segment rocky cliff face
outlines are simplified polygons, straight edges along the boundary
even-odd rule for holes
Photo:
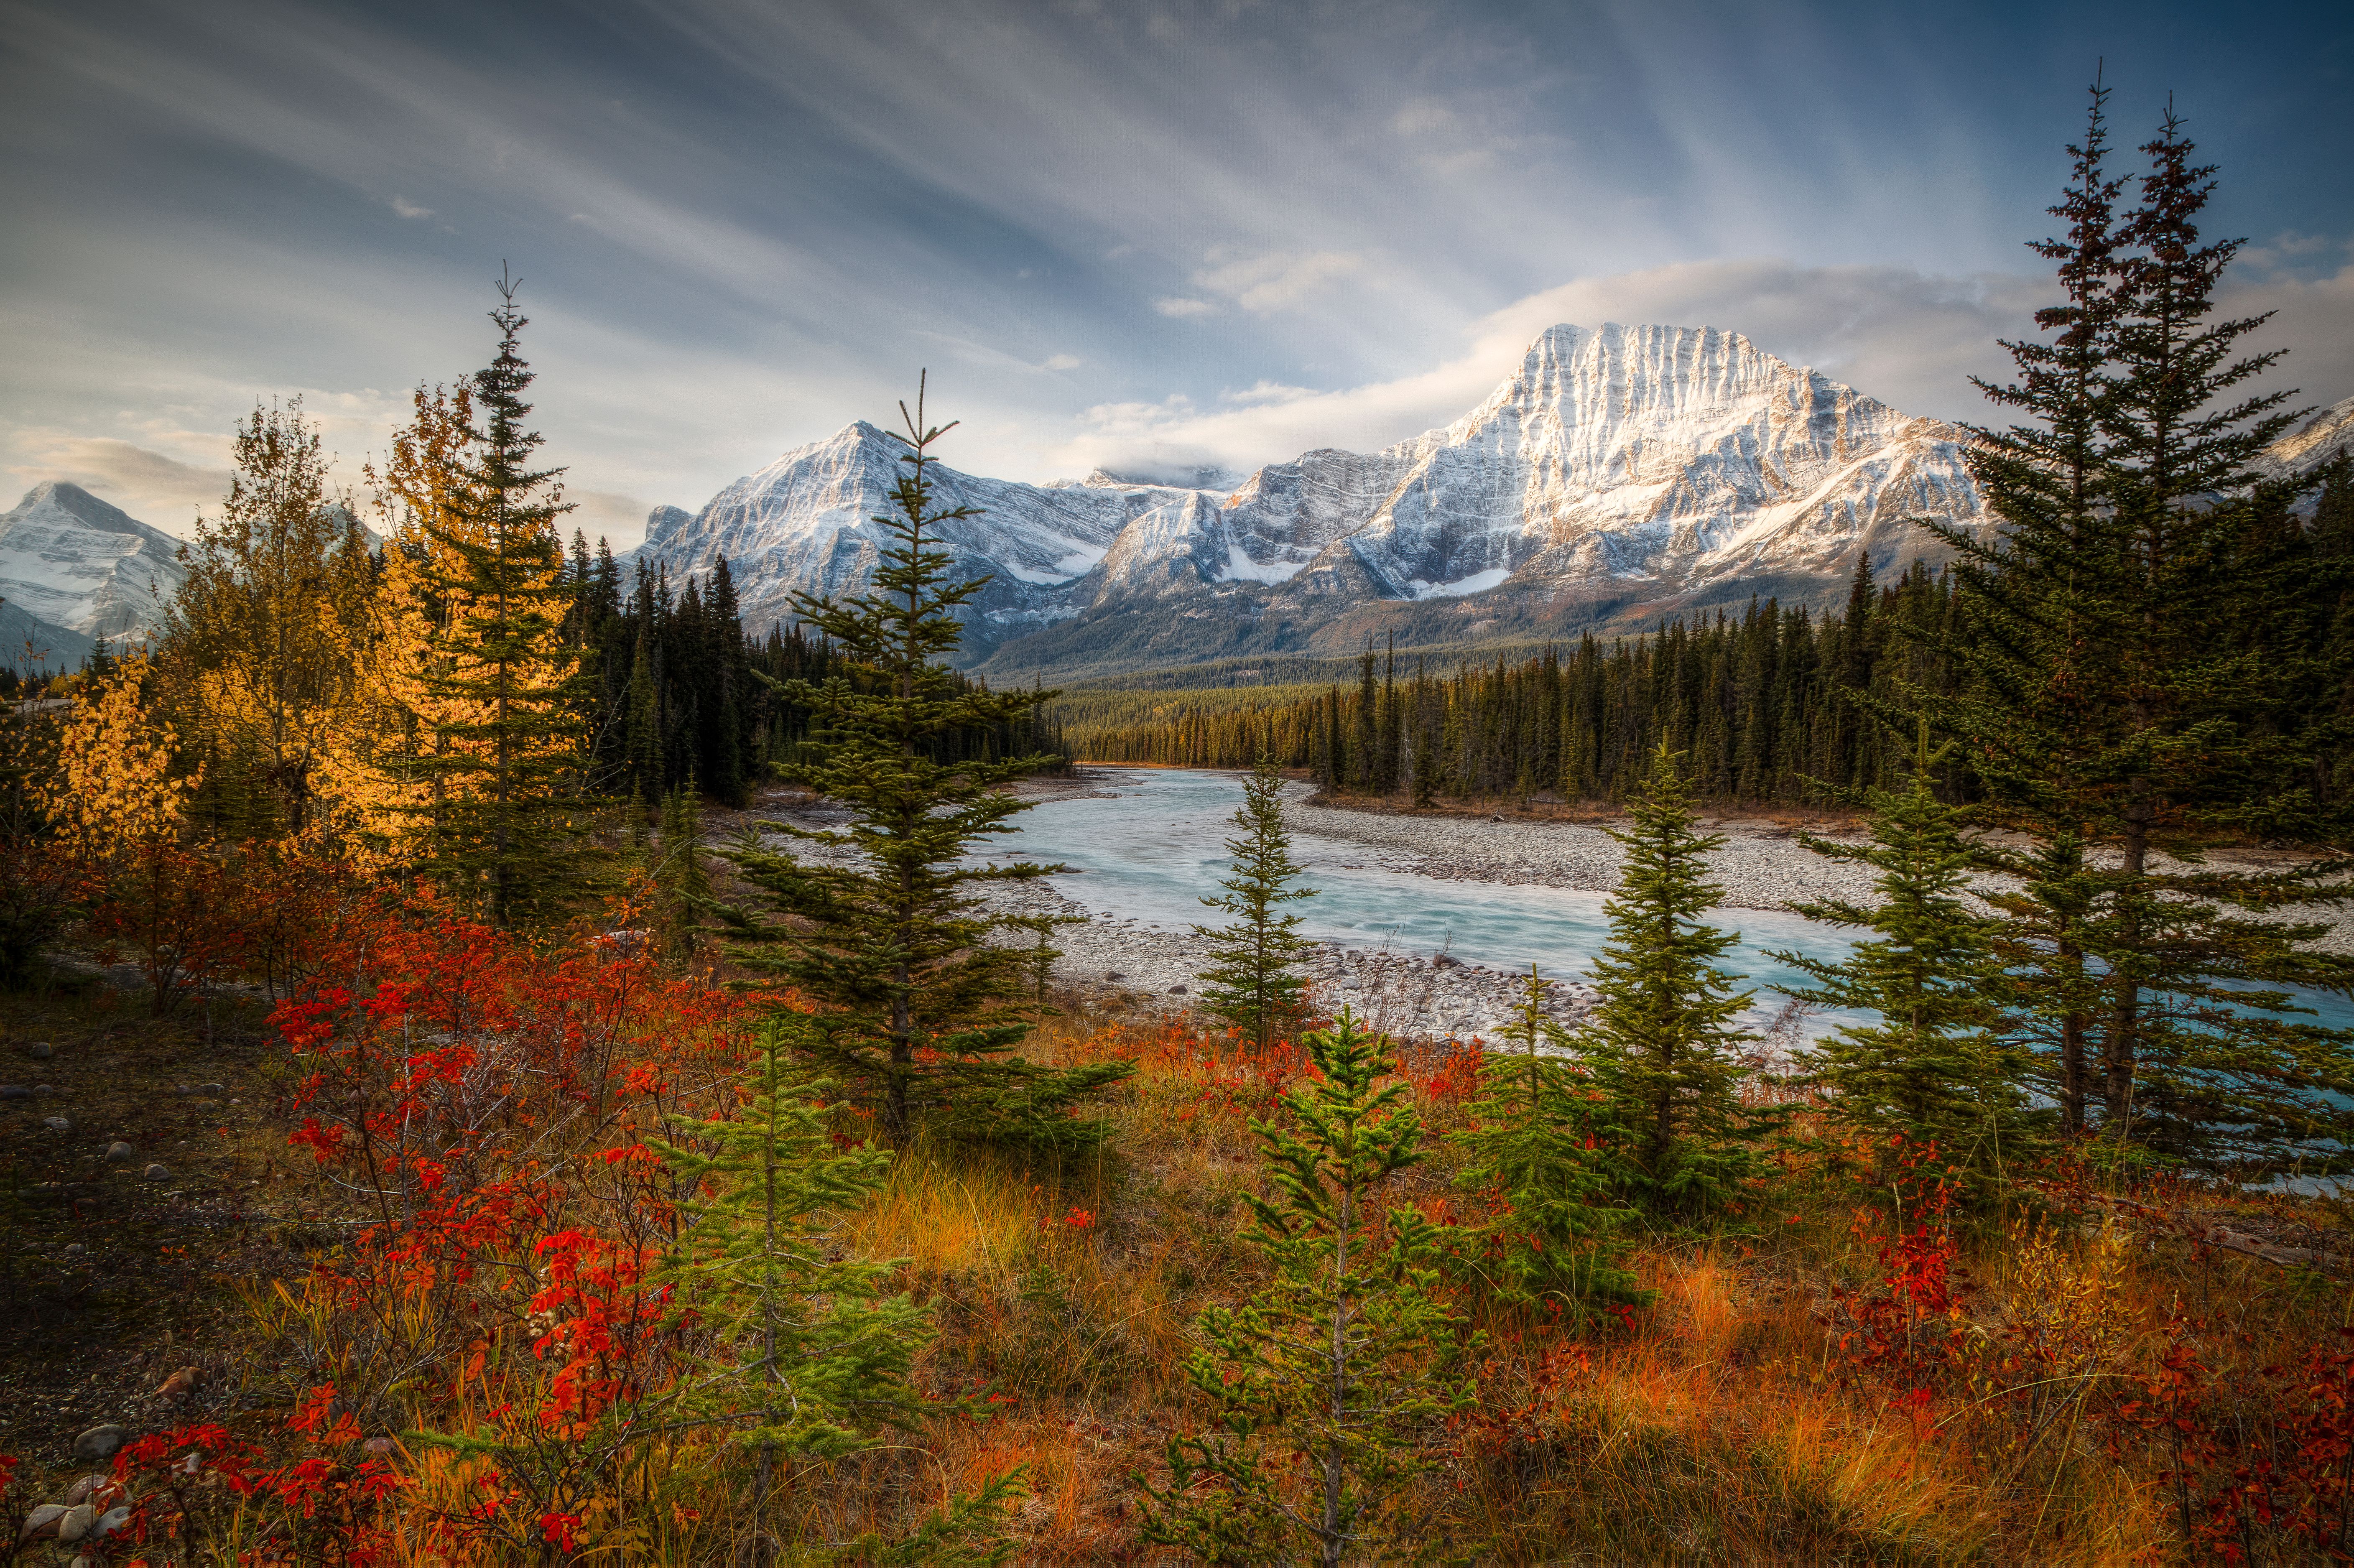
[[[1966,526],[1984,521],[1954,428],[1905,415],[1717,329],[1615,325],[1550,328],[1488,400],[1449,426],[1370,455],[1325,449],[1263,468],[1231,491],[1095,478],[1079,485],[1023,486],[939,470],[943,501],[985,510],[946,531],[960,570],[998,578],[971,612],[964,657],[1001,667],[1059,668],[1298,646],[1360,632],[1368,613],[1479,637],[1482,620],[1503,628],[1687,600],[1754,581],[1829,588],[1865,547],[1882,569],[1896,569],[1930,543],[1908,520],[1923,514]],[[783,617],[791,592],[840,593],[871,575],[898,452],[871,426],[854,425],[729,487],[691,520],[673,508],[655,514],[642,556],[677,574],[727,556],[754,622]]]

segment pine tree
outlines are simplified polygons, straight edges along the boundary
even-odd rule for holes
[[[1655,1213],[1694,1219],[1732,1204],[1736,1185],[1755,1170],[1755,1141],[1762,1120],[1739,1103],[1740,1048],[1753,1038],[1733,1024],[1754,993],[1731,990],[1735,979],[1713,962],[1739,938],[1700,921],[1720,900],[1723,889],[1705,881],[1704,856],[1725,842],[1723,836],[1699,834],[1681,756],[1663,744],[1653,754],[1650,778],[1628,810],[1634,825],[1611,834],[1627,851],[1618,889],[1606,906],[1613,934],[1594,970],[1598,1003],[1574,1044],[1628,1139],[1621,1154],[1621,1180],[1627,1195]]]
[[[1244,799],[1232,819],[1237,836],[1225,841],[1233,874],[1220,882],[1225,893],[1200,902],[1232,917],[1222,928],[1194,925],[1193,933],[1211,941],[1211,967],[1201,973],[1203,1010],[1238,1029],[1263,1049],[1293,1026],[1301,1014],[1306,980],[1292,969],[1308,943],[1296,934],[1301,919],[1278,906],[1313,895],[1314,889],[1288,886],[1301,870],[1291,855],[1281,797],[1282,778],[1273,760],[1264,756],[1244,785]]]
[[[790,1037],[801,1021],[778,1016],[762,1023],[735,1114],[705,1118],[677,1118],[673,1139],[652,1145],[695,1195],[684,1205],[687,1217],[663,1277],[677,1312],[692,1315],[714,1350],[675,1395],[676,1419],[714,1421],[756,1457],[755,1518],[766,1515],[768,1499],[796,1461],[831,1461],[870,1446],[879,1427],[916,1425],[926,1404],[909,1380],[915,1359],[935,1333],[928,1312],[889,1287],[901,1264],[850,1256],[839,1242],[840,1219],[882,1185],[890,1156],[873,1148],[838,1148],[830,1127],[832,1086],[799,1075],[790,1065]]]
[[[1256,1223],[1246,1239],[1267,1257],[1274,1279],[1242,1308],[1204,1310],[1197,1330],[1207,1344],[1188,1361],[1187,1376],[1214,1417],[1210,1432],[1168,1439],[1169,1486],[1148,1490],[1144,1537],[1214,1563],[1280,1562],[1301,1551],[1328,1565],[1412,1554],[1416,1530],[1405,1507],[1405,1484],[1430,1466],[1416,1444],[1422,1432],[1473,1402],[1462,1368],[1479,1348],[1437,1290],[1442,1230],[1409,1204],[1377,1217],[1372,1207],[1390,1176],[1422,1160],[1421,1128],[1404,1083],[1376,1084],[1394,1070],[1375,1037],[1345,1011],[1332,1027],[1303,1039],[1319,1077],[1289,1091],[1282,1124],[1253,1120],[1278,1197],[1250,1199]]]
[[[995,691],[962,681],[938,662],[962,637],[955,614],[988,580],[951,581],[938,530],[976,510],[938,505],[927,467],[948,429],[926,425],[921,390],[913,413],[902,404],[906,471],[893,493],[894,513],[875,519],[891,535],[868,592],[839,601],[797,596],[796,613],[866,675],[775,683],[778,694],[809,711],[824,741],[781,772],[854,813],[842,831],[771,824],[790,837],[854,853],[849,862],[804,863],[748,835],[726,853],[746,881],[763,891],[778,920],[740,906],[723,912],[747,962],[776,970],[820,1004],[810,1053],[874,1107],[887,1140],[905,1145],[927,1115],[952,1134],[1057,1147],[1093,1140],[1102,1129],[1070,1114],[1076,1100],[1129,1071],[1118,1062],[1054,1072],[1009,1055],[1032,1027],[1010,1005],[1021,995],[1022,953],[990,942],[977,888],[1043,876],[1054,868],[1032,863],[969,864],[964,857],[1027,806],[1002,788],[1049,760],[1042,755],[939,761],[936,751],[1024,717],[1054,693]]]
[[[583,726],[573,709],[575,658],[563,645],[565,560],[555,521],[569,508],[556,482],[562,471],[528,466],[542,439],[525,427],[532,408],[523,398],[535,376],[519,353],[519,333],[527,321],[514,303],[517,283],[501,280],[502,306],[490,314],[501,335],[494,362],[472,378],[472,400],[482,422],[471,432],[462,480],[446,502],[455,518],[428,517],[424,527],[434,552],[423,574],[441,609],[427,639],[431,671],[424,679],[433,745],[408,764],[432,796],[421,808],[426,868],[503,929],[550,910],[569,891],[575,868],[573,800]]]
[[[1879,903],[1867,908],[1841,899],[1793,904],[1793,911],[1829,925],[1876,933],[1836,964],[1789,952],[1772,955],[1812,976],[1816,985],[1792,994],[1815,1006],[1875,1014],[1875,1022],[1846,1024],[1810,1052],[1808,1078],[1831,1093],[1828,1113],[1856,1134],[1882,1168],[1895,1160],[1892,1134],[1915,1147],[1935,1144],[1941,1164],[1965,1171],[1977,1200],[1991,1201],[2005,1177],[2005,1167],[2029,1155],[2036,1140],[2021,1086],[2022,1074],[1998,1000],[2008,987],[1989,920],[1970,911],[1964,899],[1978,856],[1963,833],[1964,810],[1938,801],[1931,787],[1932,770],[1944,754],[1931,751],[1923,720],[1909,787],[1867,794],[1872,842],[1861,846],[1805,835],[1801,842],[1818,854],[1875,870]]]
[[[1641,1305],[1650,1298],[1621,1262],[1617,1234],[1636,1215],[1617,1201],[1608,1162],[1611,1147],[1626,1139],[1603,1093],[1565,1058],[1571,1040],[1544,1010],[1545,981],[1532,964],[1507,1041],[1518,1049],[1490,1051],[1481,1061],[1479,1097],[1470,1106],[1468,1128],[1453,1137],[1468,1156],[1457,1186],[1497,1206],[1479,1233],[1478,1266],[1484,1289],[1500,1301],[1519,1307],[1550,1302],[1575,1323],[1598,1301]]]

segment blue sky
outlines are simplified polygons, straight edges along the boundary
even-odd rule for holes
[[[302,394],[355,482],[418,382],[455,378],[488,355],[490,283],[504,261],[522,275],[542,425],[590,528],[631,544],[649,504],[699,505],[719,485],[857,417],[882,420],[928,366],[957,466],[1018,479],[1262,462],[1320,444],[1368,449],[1444,422],[1479,400],[1544,324],[1611,319],[1724,326],[1914,413],[1978,418],[1966,375],[2002,370],[1995,335],[2019,332],[2047,291],[2021,242],[2044,233],[2091,71],[2105,58],[2116,141],[2143,140],[2170,92],[2222,176],[2214,230],[2250,238],[2230,304],[2280,313],[2266,341],[2293,348],[2285,379],[2319,404],[2354,394],[2354,6],[1783,5],[984,4],[176,5],[0,3],[0,467],[18,485],[69,477],[175,532],[221,486],[229,426],[258,397]]]

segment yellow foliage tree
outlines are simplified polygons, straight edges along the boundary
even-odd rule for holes
[[[188,800],[201,782],[201,770],[191,772],[175,761],[176,739],[171,727],[149,711],[140,694],[149,668],[145,660],[122,662],[103,678],[83,682],[60,732],[55,766],[32,786],[35,798],[59,846],[96,871],[157,846],[175,842],[184,829]]]
[[[499,315],[505,337],[500,360],[471,383],[416,391],[412,421],[396,435],[385,463],[366,470],[389,537],[365,670],[371,713],[339,751],[338,789],[354,802],[365,836],[396,862],[429,868],[504,925],[526,904],[544,837],[563,780],[578,764],[578,725],[570,711],[574,656],[561,637],[571,593],[552,526],[561,494],[545,493],[550,475],[522,471],[515,459],[537,440],[516,427],[527,373],[513,348],[520,321],[510,307]]]
[[[327,462],[317,430],[303,418],[299,397],[282,410],[259,408],[237,429],[237,471],[218,515],[199,518],[196,537],[182,552],[189,573],[172,608],[164,641],[164,689],[180,727],[207,762],[208,786],[199,808],[219,826],[246,838],[272,838],[334,830],[344,812],[328,784],[328,758],[351,724],[361,689],[358,652],[370,629],[373,569],[364,532],[327,487]]]

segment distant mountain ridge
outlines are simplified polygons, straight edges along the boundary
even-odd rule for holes
[[[935,468],[942,504],[981,509],[944,530],[956,573],[992,579],[969,611],[960,663],[1002,678],[1080,675],[1273,654],[1342,656],[1389,632],[1405,645],[1473,646],[1655,624],[1661,616],[1774,594],[1789,602],[1825,601],[1840,592],[1861,549],[1882,577],[1940,548],[1912,518],[1978,527],[1989,521],[1966,467],[1959,428],[1905,414],[1714,327],[1551,327],[1493,394],[1454,423],[1368,455],[1322,448],[1246,476],[1202,469],[1182,486],[1108,475],[1037,486]],[[843,594],[872,580],[903,447],[862,420],[728,485],[698,511],[656,507],[635,558],[679,577],[729,559],[747,627],[758,632],[790,618],[792,593]],[[177,541],[66,481],[38,483],[0,519],[0,660],[18,664],[29,641],[55,669],[79,662],[96,639],[150,636],[185,575]],[[2354,397],[2317,412],[2277,440],[2254,467],[2268,478],[2306,472],[2354,445]]]
[[[1717,328],[1606,325],[1548,328],[1491,396],[1452,424],[1369,455],[1326,448],[1262,468],[1234,487],[1140,484],[1098,474],[1079,484],[1025,485],[940,470],[944,500],[988,508],[988,515],[949,530],[960,571],[998,577],[968,620],[963,662],[994,673],[1079,673],[1274,652],[1333,652],[1386,630],[1413,641],[1473,642],[1609,624],[1763,592],[1817,599],[1835,594],[1861,548],[1887,574],[1937,546],[1910,518],[1977,527],[1987,521],[1955,426],[1907,415]],[[675,507],[656,513],[639,557],[678,575],[727,556],[751,624],[785,617],[792,592],[837,593],[865,580],[898,450],[871,427],[857,423],[730,486],[691,518]]]

